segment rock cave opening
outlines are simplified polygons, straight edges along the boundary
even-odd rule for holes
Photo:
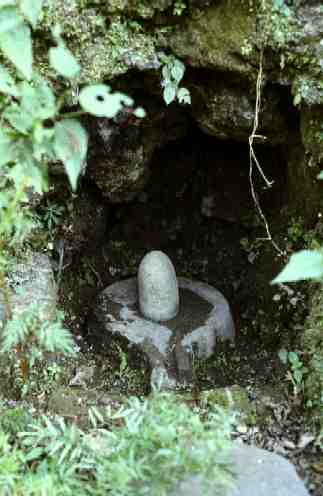
[[[149,250],[159,249],[165,251],[172,259],[179,274],[195,276],[214,285],[224,292],[239,315],[243,314],[241,307],[248,308],[248,300],[252,300],[253,276],[260,251],[265,245],[275,258],[275,251],[268,241],[263,240],[266,236],[265,228],[260,218],[251,192],[249,154],[249,144],[230,141],[221,141],[207,135],[195,128],[188,137],[170,143],[155,152],[150,163],[150,176],[145,186],[133,202],[113,205],[115,221],[113,229],[108,228],[106,253],[111,252],[114,244],[127,246],[128,250],[137,252],[137,261]],[[253,177],[255,194],[271,228],[275,231],[275,225],[270,225],[282,215],[288,201],[287,170],[283,149],[279,147],[259,146],[256,151],[263,172],[273,184],[269,189],[254,166]],[[268,285],[275,272],[275,266],[268,278]],[[126,273],[116,267],[121,277],[125,277]]]
[[[279,312],[275,297],[276,288],[270,287],[270,281],[277,272],[280,262],[271,243],[264,239],[266,234],[251,193],[249,151],[248,143],[215,139],[193,126],[188,134],[161,147],[153,153],[149,166],[149,174],[145,184],[132,201],[111,203],[106,201],[92,181],[85,180],[78,199],[81,209],[85,242],[81,257],[76,257],[73,287],[76,318],[74,324],[83,335],[85,344],[95,351],[100,350],[101,344],[89,336],[88,321],[96,297],[104,288],[117,281],[135,276],[141,259],[149,250],[161,250],[168,255],[174,264],[177,275],[206,282],[221,291],[230,303],[237,331],[235,354],[232,355],[231,345],[220,344],[223,355],[218,353],[206,371],[201,367],[200,383],[215,382],[221,385],[248,382],[248,376],[257,374],[266,382],[271,375],[273,363],[277,366],[277,351],[281,345],[282,336],[281,329],[275,328],[271,314]],[[288,203],[287,168],[284,147],[259,145],[255,149],[264,174],[274,183],[270,188],[266,187],[259,171],[254,170],[254,191],[271,228],[275,231],[275,223],[281,218]],[[223,367],[218,367],[219,356],[226,357],[234,355],[240,364],[233,374],[234,360],[223,373]],[[141,363],[137,356],[129,359],[129,363]],[[85,214],[90,205],[95,209],[90,216]],[[267,359],[265,368],[262,362]],[[96,230],[95,224],[101,224]],[[280,315],[281,323],[285,319]]]

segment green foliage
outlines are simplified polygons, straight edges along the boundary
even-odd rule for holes
[[[87,152],[88,140],[87,133],[78,121],[74,119],[66,119],[56,123],[54,128],[55,132],[53,147],[57,157],[63,162],[73,190],[76,191],[78,177],[82,169],[82,166],[85,160]]]
[[[304,241],[305,230],[304,225],[302,218],[292,218],[289,226],[287,229],[288,238],[288,242],[292,244],[293,245],[298,243]]]
[[[63,354],[71,355],[75,354],[75,347],[73,339],[69,331],[62,326],[63,317],[62,313],[57,313],[56,319],[50,322],[40,318],[40,309],[35,306],[31,306],[30,308],[19,315],[14,315],[7,323],[2,331],[0,346],[0,352],[12,354],[12,358],[15,368],[15,383],[20,389],[21,395],[25,397],[31,386],[33,366],[43,358],[44,352],[57,352]]]
[[[182,15],[182,14],[187,7],[186,3],[182,0],[175,0],[173,7],[173,14],[178,16]]]
[[[303,102],[310,106],[313,105],[322,104],[323,102],[322,96],[323,90],[323,84],[322,80],[311,77],[305,75],[300,72],[294,79],[292,86],[293,102],[295,106],[299,106]]]
[[[264,43],[276,50],[280,50],[285,47],[290,42],[293,37],[293,33],[294,19],[292,11],[285,0],[260,0],[260,13],[259,18],[261,26],[260,32]]]
[[[80,103],[84,110],[93,114],[99,117],[106,117],[110,118],[115,116],[123,107],[123,105],[129,106],[133,106],[133,100],[128,96],[118,92],[112,94],[110,93],[111,89],[108,85],[99,85],[89,86],[81,90],[79,97]]]
[[[68,49],[62,44],[60,46],[54,47],[49,50],[49,59],[51,66],[55,69],[57,73],[67,78],[72,78],[76,76],[80,71],[80,67],[78,63],[74,57]]]
[[[23,23],[19,23],[19,24],[10,29],[0,32],[0,47],[4,55],[8,58],[27,80],[30,80],[32,76],[32,70],[33,58],[32,53],[31,30],[29,26]]]
[[[70,495],[89,495],[108,494],[112,496],[137,496],[148,494],[163,496],[170,493],[180,481],[189,476],[199,474],[205,482],[205,495],[224,494],[226,488],[233,483],[230,458],[231,444],[230,438],[231,418],[219,409],[203,420],[188,408],[169,395],[156,394],[151,399],[141,400],[132,397],[126,406],[114,413],[110,409],[99,411],[93,408],[89,413],[91,427],[86,432],[73,424],[69,425],[61,418],[50,419],[44,416],[33,422],[16,436],[14,444],[10,444],[6,435],[0,431],[0,494],[41,496]]]
[[[54,352],[59,352],[69,354],[74,354],[74,343],[70,334],[62,325],[63,315],[58,313],[56,320],[52,322],[45,321],[41,321],[39,315],[39,307],[32,307],[18,316],[14,316],[7,324],[4,329],[1,336],[1,352],[8,352],[18,348],[23,350],[24,358],[28,356],[31,367],[34,361],[42,356],[43,351]]]
[[[164,89],[163,92],[163,97],[166,104],[167,105],[176,100],[180,103],[187,104],[191,104],[191,99],[189,90],[183,87],[178,86],[184,75],[185,71],[185,65],[181,61],[177,59],[173,56],[164,56],[162,61],[164,65],[162,69],[162,82],[161,84]]]
[[[0,67],[0,91],[9,96],[14,96],[16,100],[8,98],[3,111],[3,116],[7,123],[7,127],[3,128],[0,142],[5,154],[1,164],[19,163],[19,170],[16,170],[16,176],[24,181],[28,177],[27,184],[40,193],[47,190],[46,163],[51,160],[59,159],[63,162],[72,187],[76,189],[77,181],[87,150],[87,134],[78,122],[70,119],[61,120],[60,109],[64,102],[62,98],[57,104],[56,98],[49,84],[33,70],[31,30],[16,6],[5,6],[0,9],[0,46],[5,56],[18,68],[18,77],[25,79],[17,84],[5,68]],[[131,106],[134,102],[128,97],[120,93],[109,93],[109,97],[104,99],[104,106],[92,87],[84,89],[79,102],[86,112],[101,116],[114,117],[124,104]],[[74,57],[65,46],[61,38],[61,29],[56,25],[52,31],[57,46],[49,49],[49,60],[54,69],[62,76],[72,78],[79,73],[79,65]],[[34,28],[41,13],[41,1],[26,0],[21,3],[21,11]],[[47,127],[48,118],[57,121],[54,127]],[[90,98],[97,103],[97,108],[88,103]],[[101,86],[106,92],[111,88]],[[102,111],[98,114],[98,105]],[[65,132],[67,137],[62,137]]]
[[[17,435],[19,432],[27,430],[28,426],[32,420],[31,416],[24,408],[20,407],[11,408],[5,407],[0,407],[0,431],[5,432],[9,438],[10,442],[16,442]]]
[[[21,0],[20,6],[22,12],[25,17],[30,23],[32,26],[34,30],[40,17],[42,9],[43,0]]]
[[[0,3],[0,48],[8,64],[12,64],[17,74],[0,65],[0,107],[2,123],[0,134],[0,302],[4,303],[7,322],[1,336],[2,353],[16,351],[24,381],[28,380],[30,368],[43,351],[57,351],[68,354],[73,352],[72,338],[62,326],[60,319],[52,323],[42,321],[39,317],[39,309],[33,308],[19,316],[13,315],[10,303],[10,291],[7,286],[6,273],[9,263],[36,226],[36,217],[29,207],[31,195],[35,192],[41,195],[48,190],[47,166],[49,162],[59,160],[63,163],[72,189],[76,191],[78,179],[86,158],[88,143],[87,133],[78,120],[71,118],[69,114],[62,114],[61,109],[66,102],[64,94],[57,98],[50,83],[38,74],[33,67],[32,32],[42,14],[42,0],[5,0]],[[96,87],[83,88],[79,103],[84,113],[114,117],[125,105],[132,106],[133,100],[120,93],[112,93],[109,88],[102,85],[99,90],[106,93],[106,98],[101,102]],[[57,46],[49,49],[49,62],[59,75],[72,80],[80,71],[79,63],[65,46],[60,26],[53,26],[52,35]],[[45,219],[50,229],[58,220],[58,211],[49,210]],[[135,116],[144,117],[143,108],[135,109]],[[96,104],[91,106],[91,97]]]
[[[217,494],[217,488],[213,486],[215,480],[224,485],[230,483],[231,475],[228,468],[230,449],[229,437],[230,429],[230,421],[227,415],[219,410],[211,415],[203,422],[185,406],[177,403],[174,397],[155,395],[150,402],[142,402],[135,398],[130,399],[128,407],[116,414],[115,419],[124,419],[124,426],[117,431],[106,433],[107,445],[111,451],[109,456],[104,459],[104,471],[103,478],[107,489],[119,488],[120,495],[138,496],[149,493],[156,495],[168,494],[169,490],[179,481],[190,475],[199,474],[205,481],[205,495],[212,489],[212,494]]]
[[[287,375],[288,381],[289,379],[293,385],[294,393],[295,397],[296,396],[304,391],[304,379],[306,374],[308,370],[304,365],[298,353],[293,351],[289,352],[283,349],[284,350],[280,350],[279,355],[280,360],[286,365],[289,365],[290,369]]]
[[[6,69],[2,66],[0,66],[0,92],[9,95],[16,97],[18,97],[19,96],[19,92],[15,84],[14,80]]]
[[[323,278],[323,252],[312,250],[304,250],[292,255],[288,263],[278,276],[271,283],[274,284],[311,279],[317,280]]]
[[[45,204],[40,207],[40,213],[38,217],[40,221],[43,225],[47,231],[49,231],[50,236],[52,237],[54,229],[58,226],[65,211],[65,207],[61,206],[54,202],[51,202],[47,200]]]

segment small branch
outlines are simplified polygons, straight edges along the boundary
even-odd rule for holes
[[[60,114],[57,118],[57,120],[59,120],[69,118],[77,118],[81,116],[88,115],[88,113],[84,111],[77,111],[73,112],[69,112]]]

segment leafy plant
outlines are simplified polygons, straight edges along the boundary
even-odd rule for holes
[[[185,65],[181,61],[177,59],[173,56],[163,56],[162,80],[161,84],[164,89],[163,92],[163,97],[166,104],[167,105],[176,100],[180,103],[186,104],[190,104],[191,100],[190,93],[188,89],[183,87],[179,87],[179,84],[183,77],[185,72]]]
[[[6,437],[0,433],[0,490],[3,495],[7,487],[11,489],[6,494],[49,495],[63,495],[76,494],[85,495],[108,494],[112,496],[137,496],[148,494],[163,496],[175,489],[178,483],[191,476],[198,475],[205,481],[205,495],[223,494],[233,482],[230,457],[232,444],[230,440],[231,418],[222,410],[218,409],[203,420],[186,406],[180,403],[172,396],[158,393],[149,399],[130,398],[125,406],[118,411],[93,409],[89,411],[90,427],[86,432],[74,424],[68,425],[60,416],[53,419],[43,416],[17,435],[15,446],[10,446]]]
[[[280,350],[279,357],[284,364],[290,366],[290,371],[288,371],[287,376],[288,380],[290,380],[293,385],[294,395],[296,396],[301,393],[303,393],[304,385],[304,377],[307,371],[307,369],[304,365],[300,358],[298,353],[293,351],[289,352],[285,350]]]
[[[2,332],[1,341],[1,352],[5,353],[9,353],[15,350],[15,354],[18,358],[21,374],[22,382],[22,395],[26,394],[28,387],[29,371],[34,365],[36,361],[41,359],[45,351],[50,352],[58,352],[71,355],[75,353],[75,348],[72,336],[62,325],[63,313],[58,313],[56,318],[53,322],[45,321],[40,318],[40,308],[31,306],[30,308],[19,315],[14,316],[10,319]]]
[[[279,273],[277,277],[273,279],[272,284],[297,281],[309,279],[320,280],[323,276],[323,252],[312,250],[303,250],[292,255],[289,261],[282,271]]]
[[[8,436],[9,442],[15,442],[17,437],[18,432],[25,431],[32,420],[31,415],[22,407],[9,408],[2,406],[0,408],[0,431],[5,432]]]
[[[62,217],[65,211],[65,207],[58,204],[54,202],[51,202],[47,200],[45,205],[42,205],[40,208],[41,214],[39,215],[39,219],[47,230],[52,233],[55,227],[59,224]]]
[[[32,30],[36,28],[42,12],[42,0],[1,0],[0,5],[0,48],[8,66],[0,65],[0,95],[1,125],[0,134],[0,304],[4,307],[7,324],[2,334],[2,351],[9,352],[15,350],[18,354],[23,378],[27,381],[29,368],[42,350],[72,353],[72,339],[59,323],[43,323],[33,309],[19,317],[14,315],[10,302],[10,291],[7,286],[6,273],[12,258],[17,254],[35,226],[35,218],[29,204],[30,196],[35,192],[41,195],[48,190],[48,162],[59,160],[63,162],[72,190],[77,188],[78,178],[87,154],[88,138],[87,133],[76,117],[85,113],[112,118],[125,106],[132,107],[133,99],[119,92],[112,93],[110,87],[103,85],[94,85],[83,88],[79,95],[80,111],[75,113],[61,113],[67,97],[63,94],[57,98],[50,83],[36,72],[33,61]],[[49,49],[49,64],[60,76],[72,80],[80,71],[80,65],[66,46],[59,26],[53,26],[52,33],[56,46]],[[48,210],[46,219],[49,229],[55,224],[61,212],[57,209]],[[138,107],[133,113],[138,117],[144,117],[144,110]]]
[[[183,12],[187,7],[186,3],[182,0],[175,0],[173,7],[173,14],[178,16],[182,15]]]
[[[48,189],[47,170],[47,163],[52,160],[62,160],[72,188],[76,189],[78,177],[86,155],[88,138],[86,132],[79,122],[69,114],[62,114],[61,109],[65,102],[64,98],[57,99],[49,83],[34,70],[31,31],[30,23],[34,29],[41,12],[41,0],[23,0],[19,3],[12,1],[0,4],[0,47],[5,57],[15,66],[17,74],[16,80],[4,66],[0,66],[0,91],[3,95],[2,108],[2,118],[3,124],[0,135],[1,175],[2,183],[0,205],[2,212],[7,218],[5,235],[8,241],[15,230],[23,225],[22,219],[15,220],[13,215],[9,216],[12,209],[17,210],[17,206],[27,201],[26,195],[28,187],[40,194]],[[110,88],[104,85],[94,85],[84,88],[79,95],[79,102],[83,110],[80,114],[89,112],[97,116],[113,117],[125,105],[132,106],[134,100],[121,93],[111,93]],[[71,79],[79,73],[80,66],[62,40],[60,28],[56,26],[51,30],[57,46],[49,49],[49,62],[59,75]],[[134,111],[143,116],[143,108]],[[8,190],[5,197],[4,188]]]

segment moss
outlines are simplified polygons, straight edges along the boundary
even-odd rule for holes
[[[275,1],[271,0],[263,0],[258,1],[257,10],[258,19],[261,26],[260,35],[262,40],[267,46],[271,46],[274,50],[283,49],[291,42],[295,40],[296,36],[296,29],[297,23],[294,11],[289,7],[283,3],[283,5],[277,5]]]
[[[187,18],[182,28],[177,30],[169,39],[169,45],[176,55],[182,58],[190,59],[190,65],[224,70],[254,77],[254,69],[243,56],[242,52],[245,52],[247,40],[255,39],[256,27],[256,19],[248,1],[232,0],[230,2],[223,1],[210,6],[202,10],[197,9],[191,12],[191,16]]]
[[[320,286],[315,289],[312,299],[312,304],[310,313],[305,325],[305,329],[302,339],[302,346],[307,362],[308,372],[305,379],[305,397],[306,405],[311,408],[311,418],[314,422],[318,422],[323,428],[323,294],[322,287]]]
[[[109,13],[119,13],[121,12],[133,15],[134,16],[139,16],[146,19],[151,18],[157,13],[167,10],[172,4],[174,0],[113,0],[109,0],[106,7]]]
[[[321,57],[321,51],[312,34],[307,32],[305,26],[309,20],[302,12],[298,11],[298,7],[297,3],[292,6],[285,4],[279,6],[272,0],[262,0],[258,4],[257,15],[260,25],[259,34],[260,40],[266,47],[270,47],[279,57],[279,63],[280,67],[288,77],[292,84],[292,92],[294,96],[294,102],[296,105],[303,102],[309,105],[323,104],[323,91]]]
[[[231,386],[231,387],[202,391],[200,394],[201,403],[209,408],[213,406],[220,406],[227,410],[238,412],[240,416],[240,421],[249,425],[253,425],[256,424],[257,418],[257,414],[255,409],[248,399],[248,395],[245,389],[239,386]]]
[[[81,65],[81,72],[74,84],[95,82],[113,78],[126,72],[130,67],[126,57],[128,52],[136,53],[136,57],[143,61],[148,60],[155,56],[155,40],[154,33],[145,33],[138,22],[131,21],[120,16],[108,17],[102,6],[87,8],[81,0],[68,1],[59,0],[46,4],[41,29],[48,33],[53,25],[59,24],[63,31],[63,36],[67,45]],[[42,73],[52,76],[51,71],[47,66],[47,48],[42,37],[36,45],[36,62]]]
[[[319,162],[323,160],[323,111],[322,107],[318,106],[314,106],[309,109],[304,109],[302,113],[301,120],[301,130],[302,140],[306,150],[310,151],[315,158]],[[322,87],[323,89],[323,82]]]

